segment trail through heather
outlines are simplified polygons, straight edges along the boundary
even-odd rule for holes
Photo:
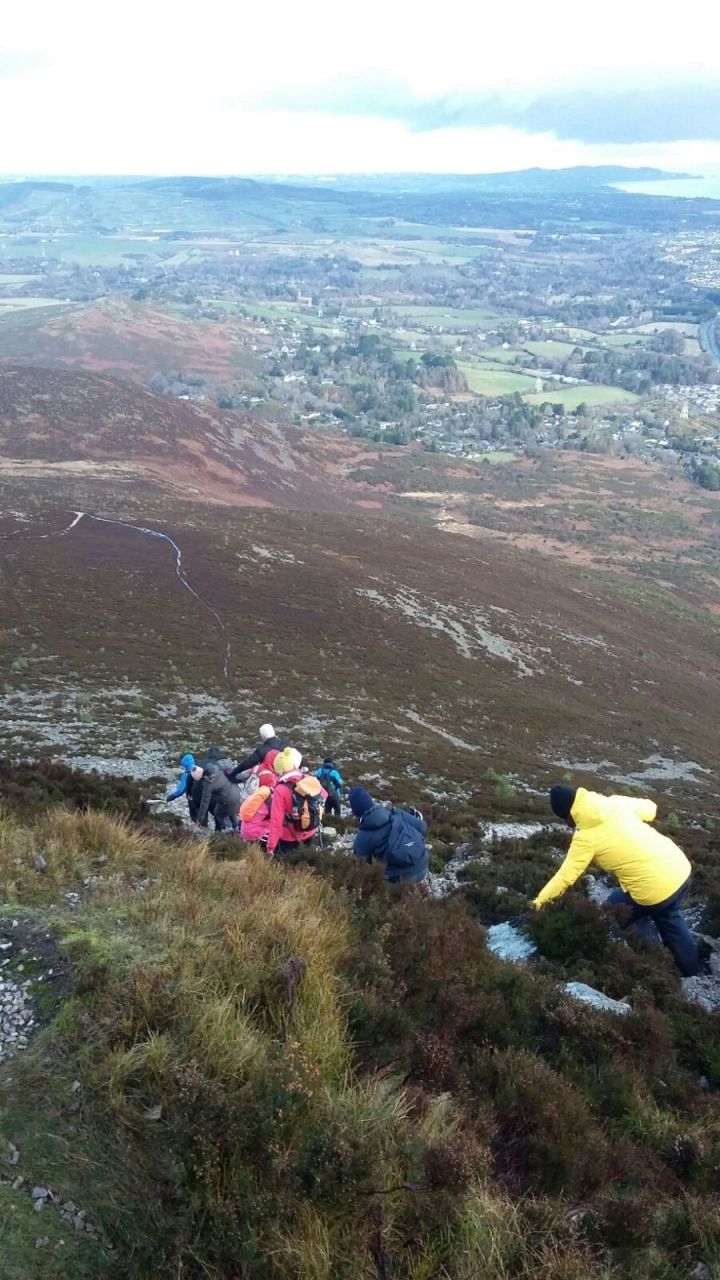
[[[5,539],[16,537],[44,539],[64,536],[77,526],[83,518],[104,524],[120,526],[166,542],[171,546],[175,553],[176,560],[175,567],[176,574],[183,586],[203,608],[209,612],[218,627],[225,644],[223,659],[223,671],[225,679],[229,684],[230,641],[227,628],[219,613],[195,589],[187,577],[183,567],[183,560],[181,548],[170,535],[150,527],[138,525],[115,518],[105,517],[82,511],[73,511],[73,521],[62,529],[43,533],[26,533],[22,529],[0,536]]]

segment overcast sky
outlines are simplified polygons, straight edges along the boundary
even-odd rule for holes
[[[585,0],[517,0],[492,6],[479,0],[443,0],[439,3],[398,0],[261,0],[250,5],[233,0],[129,0],[111,7],[94,0],[38,0],[23,5],[6,0],[0,32],[0,170],[4,173],[321,173],[371,171],[475,172],[584,163],[649,164],[686,171],[720,168],[720,0],[697,0],[691,7],[654,0]]]

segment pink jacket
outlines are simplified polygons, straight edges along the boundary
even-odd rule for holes
[[[265,839],[269,835],[270,827],[270,818],[272,799],[272,792],[277,781],[277,776],[263,764],[253,771],[259,775],[259,785],[271,787],[271,793],[249,821],[241,821],[240,828],[241,838],[248,841],[259,842]]]
[[[291,823],[286,821],[292,810],[293,798],[292,789],[282,783],[293,782],[303,776],[303,770],[293,770],[279,778],[272,796],[271,815],[267,849],[269,854],[274,852],[280,840],[298,843],[307,841],[317,834],[316,830],[301,832]],[[326,799],[328,794],[323,790]]]
[[[272,794],[249,821],[241,821],[240,828],[241,838],[248,841],[258,842],[263,841],[270,833],[270,808],[272,801]]]

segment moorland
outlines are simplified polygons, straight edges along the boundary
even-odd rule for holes
[[[27,1031],[1,1063],[0,1190],[5,1272],[12,1280],[169,1277],[250,1280],[706,1280],[720,1274],[717,1165],[720,1013],[693,1001],[665,954],[626,939],[590,879],[526,926],[537,953],[523,968],[488,950],[487,928],[521,912],[563,856],[568,835],[550,821],[545,788],[559,780],[654,797],[661,829],[684,844],[696,868],[688,917],[716,962],[720,944],[720,887],[717,874],[718,460],[720,375],[714,355],[720,205],[620,193],[616,171],[521,175],[304,185],[192,179],[0,184],[0,797],[2,1009],[23,1009]],[[395,886],[349,857],[346,819],[323,850],[275,867],[229,838],[190,839],[174,809],[160,804],[181,752],[216,741],[236,756],[269,716],[313,761],[332,751],[348,779],[427,815],[435,896]],[[622,1017],[569,999],[566,982],[585,982],[633,1011]]]

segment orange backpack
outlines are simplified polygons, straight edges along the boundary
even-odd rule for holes
[[[272,794],[271,788],[267,786],[260,786],[253,793],[244,800],[239,809],[239,816],[242,822],[249,822],[255,817],[264,803],[269,800]]]
[[[292,791],[292,809],[286,820],[298,831],[303,833],[316,831],[321,825],[324,814],[324,792],[318,779],[310,773],[306,773],[295,779],[284,779],[286,784]]]

